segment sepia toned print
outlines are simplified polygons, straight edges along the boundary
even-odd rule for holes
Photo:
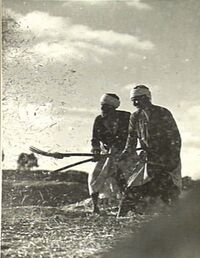
[[[153,258],[157,254],[161,257],[167,257],[168,247],[160,251],[160,247],[166,245],[165,241],[152,247],[153,236],[149,233],[156,224],[155,234],[162,239],[164,233],[161,229],[174,221],[175,228],[178,217],[181,225],[188,223],[189,236],[185,245],[175,240],[171,251],[175,250],[177,242],[181,251],[169,256],[179,258],[198,257],[199,253],[196,243],[198,234],[192,234],[194,227],[191,221],[200,219],[197,210],[195,219],[192,210],[199,209],[190,199],[196,200],[196,194],[188,194],[190,190],[199,189],[200,125],[199,85],[200,43],[200,4],[198,0],[175,0],[171,1],[153,0],[112,0],[108,1],[96,0],[2,0],[2,56],[1,127],[2,133],[1,150],[2,154],[1,251],[1,257],[107,257],[119,257],[117,245],[125,252],[128,248],[127,257]],[[148,97],[156,107],[171,113],[164,119],[162,114],[151,119],[150,114],[143,106],[138,109],[149,116],[140,119],[142,125],[133,136],[133,129],[136,123],[133,118],[137,111],[137,100],[132,100],[133,88],[144,85],[149,91],[139,95]],[[168,183],[162,195],[157,190],[162,182],[157,185],[150,183],[147,193],[140,195],[137,187],[143,190],[143,185],[151,180],[155,171],[161,171],[168,182],[174,183],[177,188],[175,202],[169,195],[163,203],[162,198],[169,189]],[[126,206],[126,212],[119,217],[120,206],[126,198],[127,188],[130,198]],[[143,230],[147,232],[150,242],[137,240],[143,235]],[[132,242],[139,243],[136,250],[129,248]],[[152,158],[155,150],[162,141],[162,150],[156,149],[156,157]],[[125,154],[128,144],[132,149],[128,156]],[[154,169],[159,164],[164,162],[165,168]],[[131,133],[134,138],[134,145],[129,142]],[[145,246],[153,250],[147,254],[144,250]],[[173,139],[168,152],[168,138]],[[154,171],[150,176],[148,168],[152,166]],[[167,166],[175,165],[169,172]],[[171,227],[167,234],[174,234]],[[176,166],[178,178],[173,172]],[[173,138],[172,127],[177,137]],[[188,230],[181,226],[182,233]],[[191,212],[191,216],[187,216],[184,212]],[[151,148],[151,135],[154,140]]]

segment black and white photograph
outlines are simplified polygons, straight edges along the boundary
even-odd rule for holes
[[[200,89],[200,0],[194,0],[2,0],[1,98],[1,257],[62,258],[200,258]]]

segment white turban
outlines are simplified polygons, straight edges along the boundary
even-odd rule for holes
[[[136,97],[144,95],[147,96],[151,101],[151,94],[150,90],[145,86],[143,85],[139,86],[141,85],[134,87],[130,92],[130,98],[132,99]]]
[[[120,104],[120,101],[117,97],[116,95],[116,97],[111,95],[107,93],[107,94],[102,95],[102,97],[100,98],[100,102],[101,104],[105,104],[115,107],[113,108],[118,108]]]

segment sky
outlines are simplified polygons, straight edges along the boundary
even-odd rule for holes
[[[29,152],[29,147],[33,146],[49,151],[90,152],[91,148],[90,142],[91,138],[93,121],[100,112],[100,105],[99,100],[102,94],[109,92],[116,93],[120,98],[121,102],[120,109],[135,112],[129,97],[130,89],[137,84],[145,84],[150,88],[153,98],[153,103],[168,108],[172,113],[178,125],[182,138],[183,143],[181,155],[183,176],[187,175],[195,178],[200,178],[199,160],[200,156],[200,93],[199,89],[200,81],[200,2],[196,0],[149,0],[109,1],[87,0],[77,1],[31,0],[27,1],[15,0],[3,0],[3,11],[5,16],[15,19],[20,25],[16,33],[10,34],[10,43],[3,52],[2,110],[3,118],[2,133],[3,137],[2,148],[5,154],[3,168],[16,168],[16,160],[21,152]],[[63,160],[56,160],[46,157],[38,156],[40,168],[55,169],[79,160],[70,158]],[[77,169],[89,172],[94,168],[94,163],[86,165],[78,166]]]

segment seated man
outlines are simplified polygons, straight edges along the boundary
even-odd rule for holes
[[[96,161],[98,161],[94,170],[89,176],[88,181],[89,191],[92,198],[94,208],[93,211],[95,213],[99,213],[98,201],[99,193],[102,192],[105,185],[108,180],[112,182],[114,176],[117,182],[119,187],[122,188],[125,183],[125,179],[119,175],[116,178],[117,168],[117,158],[121,153],[125,146],[126,141],[128,133],[128,129],[130,114],[129,112],[116,110],[120,106],[120,101],[119,97],[115,94],[107,93],[102,96],[100,100],[101,106],[101,115],[97,116],[94,122],[93,129],[93,133],[91,142],[92,146],[92,151],[96,156]],[[106,152],[111,154],[111,156],[107,158],[105,157],[99,159],[98,156],[101,152],[103,148]],[[115,189],[110,189],[113,191]]]
[[[150,196],[155,197],[159,196],[164,202],[168,204],[175,201],[180,193],[181,187],[181,162],[180,157],[181,143],[181,139],[177,125],[170,111],[163,107],[158,106],[151,104],[151,93],[147,87],[143,85],[138,85],[131,92],[131,100],[133,104],[138,110],[131,115],[128,136],[126,146],[121,156],[122,161],[128,154],[135,153],[137,142],[138,140],[141,146],[144,151],[143,156],[147,161],[147,172],[149,179],[146,183],[140,186],[129,187],[123,197],[119,209],[118,216],[126,214],[132,204],[133,205],[146,196]]]

